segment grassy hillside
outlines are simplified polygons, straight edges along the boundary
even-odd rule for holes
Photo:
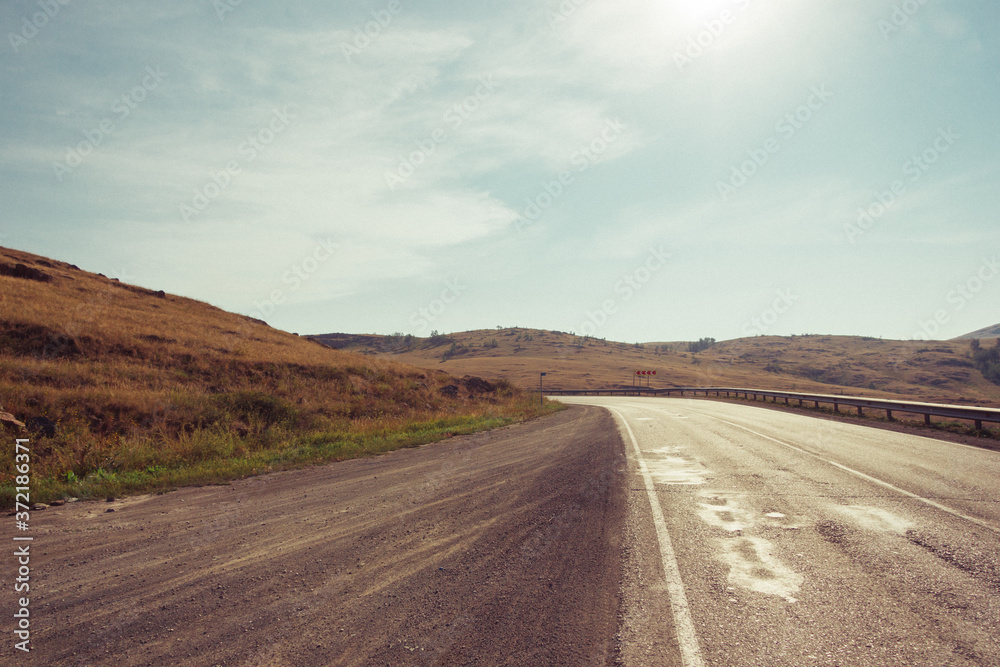
[[[986,339],[993,339],[1000,338],[1000,324],[995,324],[956,338],[955,340]]]
[[[8,438],[31,436],[32,500],[110,495],[226,479],[316,461],[341,459],[424,442],[527,418],[539,413],[535,400],[511,384],[456,377],[442,370],[426,371],[394,361],[338,351],[198,301],[124,284],[61,262],[0,247],[0,405],[10,416],[3,426]],[[13,494],[13,446],[4,447],[0,472],[0,502],[9,507]],[[24,430],[9,419],[27,424]]]
[[[526,329],[467,331],[433,338],[412,338],[334,334],[314,337],[336,347],[454,373],[477,372],[505,378],[525,388],[537,388],[540,370],[548,373],[544,383],[551,388],[591,388],[632,384],[634,370],[657,370],[651,386],[734,386],[830,393],[847,393],[879,397],[1000,406],[1000,386],[986,379],[972,357],[969,341],[896,341],[840,336],[758,337],[721,342],[695,353],[687,342],[633,344],[578,337],[566,333]]]

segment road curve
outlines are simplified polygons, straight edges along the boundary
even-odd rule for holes
[[[32,514],[32,653],[15,657],[25,665],[614,665],[621,589],[626,459],[614,420],[604,409],[575,408],[541,420],[367,459],[254,478],[223,486],[185,489],[164,495],[107,503],[77,503]],[[4,571],[16,571],[10,557]]]
[[[741,405],[686,399],[652,398],[566,397],[562,402],[606,407],[619,421],[629,458],[629,517],[626,523],[626,575],[623,592],[622,660],[627,665],[875,665],[1000,665],[1000,453],[947,442]]]

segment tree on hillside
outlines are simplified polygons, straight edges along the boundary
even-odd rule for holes
[[[441,334],[436,330],[432,331],[426,347],[436,347],[452,341],[448,336]]]
[[[986,379],[996,384],[1000,384],[1000,339],[998,339],[998,344],[992,348],[980,348],[975,351],[973,355],[973,359],[976,366]]]
[[[688,348],[690,352],[697,353],[712,347],[717,341],[713,338],[703,338],[698,341],[689,343]]]

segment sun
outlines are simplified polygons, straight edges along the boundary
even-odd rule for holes
[[[669,11],[679,23],[689,25],[702,25],[705,21],[718,20],[726,10],[734,13],[744,7],[751,0],[665,0]]]

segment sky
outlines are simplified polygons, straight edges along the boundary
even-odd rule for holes
[[[967,0],[656,0],[280,2],[264,0],[107,1],[35,0],[0,4],[0,245],[45,255],[142,286],[195,298],[296,333],[443,333],[500,326],[549,329],[629,342],[801,334],[849,334],[899,339],[949,338],[1000,322],[1000,4]]]

